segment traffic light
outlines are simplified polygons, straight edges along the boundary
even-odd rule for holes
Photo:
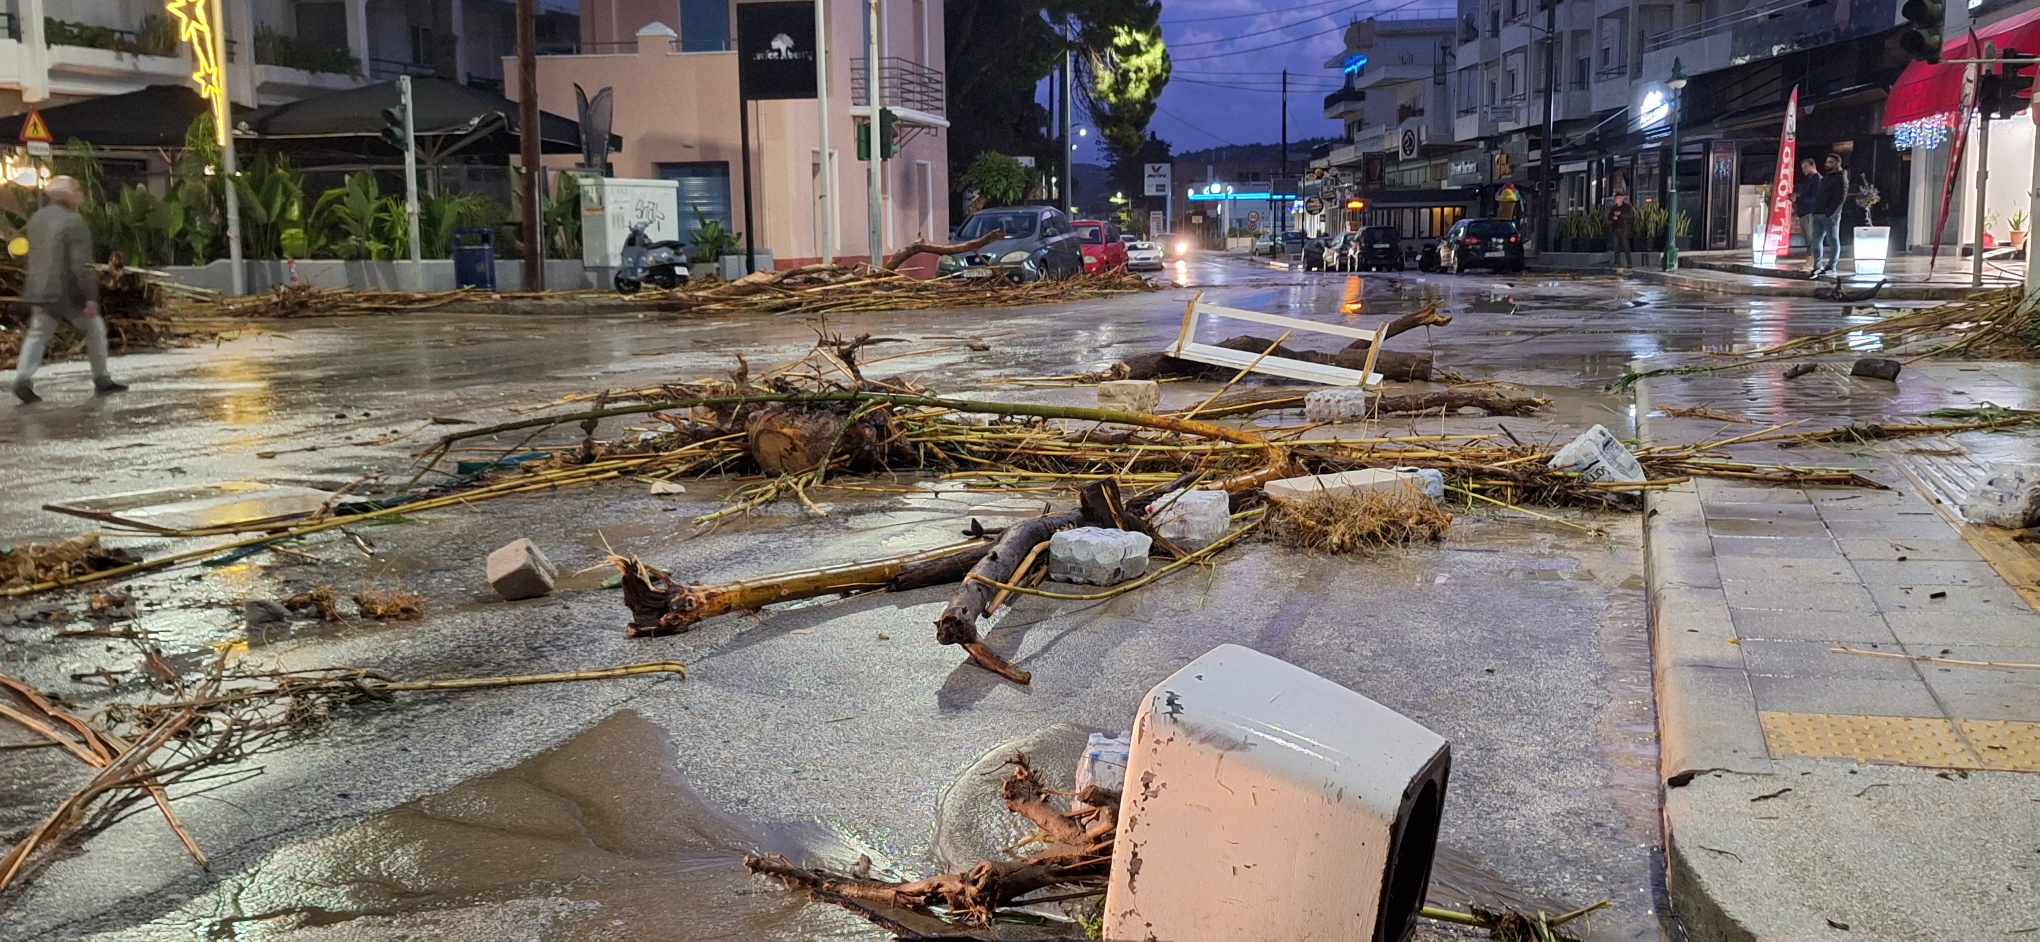
[[[1943,41],[1942,30],[1945,20],[1945,6],[1941,0],[1905,0],[1900,11],[1908,26],[1900,35],[1900,46],[1911,58],[1930,63],[1939,63]]]
[[[880,108],[880,119],[881,156],[886,159],[895,158],[897,151],[897,116],[891,108]],[[857,159],[861,161],[870,161],[870,122],[857,125]]]
[[[383,126],[380,132],[380,136],[384,143],[401,154],[410,148],[405,131],[405,119],[403,107],[399,104],[382,109]]]
[[[2040,77],[2040,64],[2007,64],[2002,78],[2004,113],[2006,117],[2013,117],[2033,106],[2036,77]],[[2016,51],[2007,51],[2004,55],[2009,59],[2033,58],[2033,54]]]

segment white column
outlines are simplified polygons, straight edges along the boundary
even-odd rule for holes
[[[232,61],[221,63],[227,71],[226,87],[231,101],[250,107],[259,107],[257,82],[255,74],[255,42],[256,24],[252,0],[226,0],[224,13],[226,21],[227,37],[232,46]]]
[[[49,99],[49,64],[44,25],[46,10],[45,0],[20,0],[17,7],[20,23],[22,54],[22,96],[25,102],[39,102]]]
[[[367,4],[369,0],[345,0],[347,32],[347,40],[350,50],[360,63],[363,76],[371,75],[370,59],[371,54],[368,27]]]
[[[468,63],[467,44],[464,29],[464,7],[467,0],[450,0],[449,26],[454,40],[454,74],[452,78],[454,82],[466,84]]]
[[[830,25],[824,0],[815,0],[817,93],[817,107],[819,130],[819,165],[817,201],[819,205],[822,224],[818,233],[818,254],[824,264],[834,259],[836,220],[835,187],[832,152],[827,50]]]

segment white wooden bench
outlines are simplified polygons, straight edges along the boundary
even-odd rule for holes
[[[1318,383],[1335,386],[1378,386],[1383,378],[1373,370],[1381,342],[1377,331],[1310,321],[1253,311],[1214,305],[1201,305],[1201,292],[1190,299],[1176,342],[1170,350],[1170,356],[1195,362]],[[1206,317],[1242,320],[1283,328],[1290,331],[1325,334],[1369,342],[1364,368],[1359,370],[1268,354],[1237,350],[1194,341],[1199,321]]]

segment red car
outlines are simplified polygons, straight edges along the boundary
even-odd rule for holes
[[[1107,222],[1096,220],[1076,220],[1073,225],[1080,241],[1085,274],[1124,269],[1128,261],[1127,250],[1116,227]]]

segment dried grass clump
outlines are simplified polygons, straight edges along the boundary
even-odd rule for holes
[[[424,608],[423,595],[400,590],[370,588],[355,594],[354,599],[361,615],[377,620],[386,621],[412,620],[422,616]]]
[[[1440,542],[1454,518],[1415,488],[1368,489],[1351,495],[1324,494],[1301,500],[1272,501],[1265,527],[1275,541],[1289,547],[1326,554],[1365,554],[1419,542]]]
[[[136,558],[126,550],[100,547],[98,533],[88,533],[57,544],[32,544],[0,549],[0,589],[10,589],[76,577],[134,562]]]
[[[340,602],[338,594],[331,586],[322,585],[293,595],[284,600],[283,604],[290,611],[300,613],[314,613],[321,621],[330,623],[341,621]]]

